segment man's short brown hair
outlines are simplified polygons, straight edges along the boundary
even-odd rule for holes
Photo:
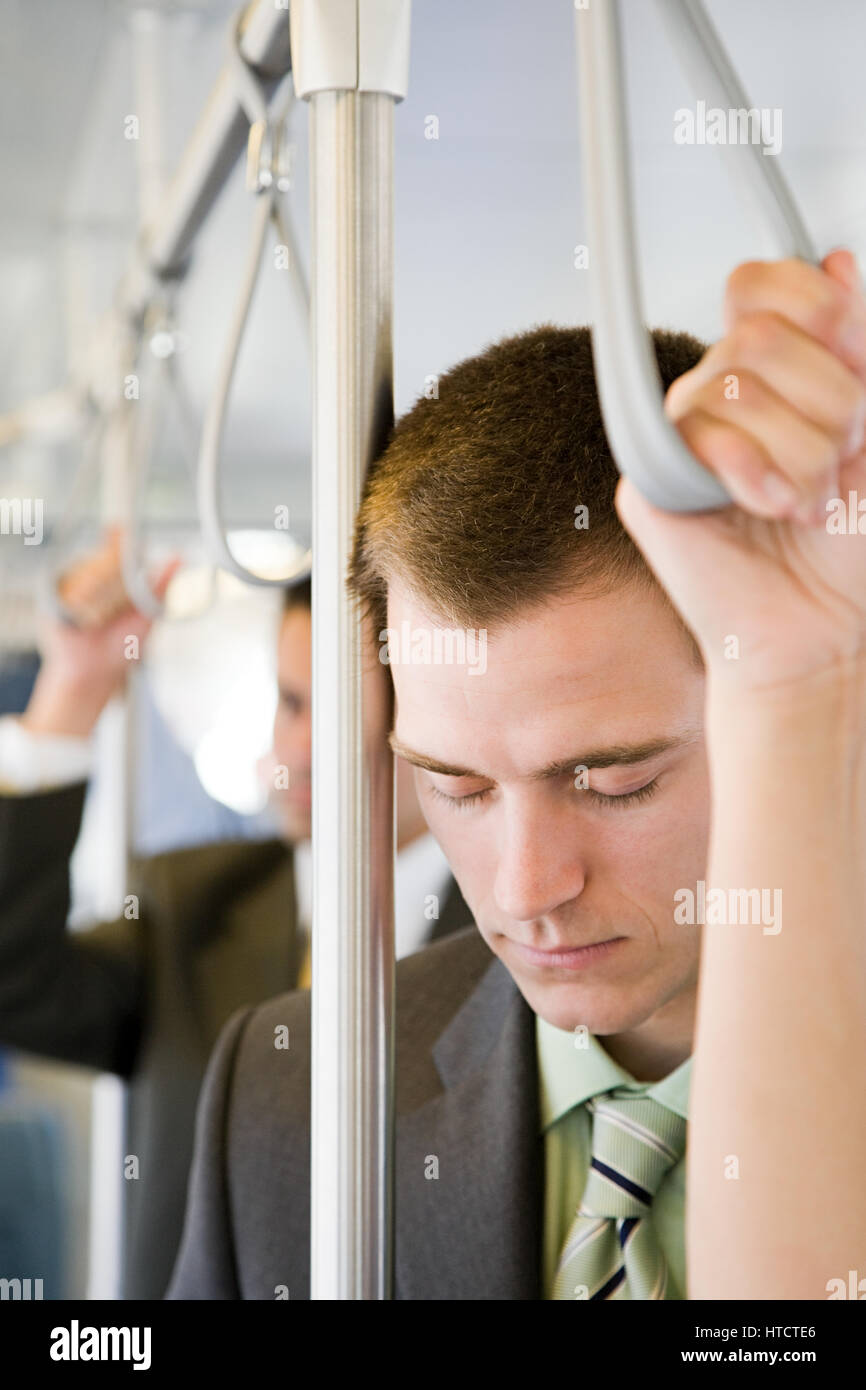
[[[348,582],[370,615],[377,635],[387,626],[387,584],[395,578],[438,619],[455,626],[492,629],[527,609],[568,591],[602,595],[627,582],[656,587],[676,613],[616,513],[613,500],[619,476],[607,442],[597,398],[589,328],[541,325],[492,345],[441,375],[436,398],[421,397],[396,424],[387,447],[370,469],[357,519]],[[682,331],[654,330],[653,341],[664,388],[699,362],[707,347]],[[692,635],[681,622],[695,661],[702,661]],[[586,529],[576,526],[577,508],[586,507]]]

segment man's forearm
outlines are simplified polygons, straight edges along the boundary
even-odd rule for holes
[[[101,714],[116,688],[116,682],[97,675],[81,680],[63,679],[52,671],[49,666],[44,666],[37,677],[27,708],[20,718],[21,725],[34,733],[86,738],[92,733]]]
[[[866,1276],[866,1092],[860,1072],[866,1029],[866,673],[854,666],[789,691],[739,694],[708,681],[707,734],[713,796],[707,892],[719,887],[735,902],[737,890],[766,889],[781,906],[781,928],[731,923],[704,927],[690,1110],[687,1229],[689,1298],[827,1298],[827,1282],[856,1269]]]

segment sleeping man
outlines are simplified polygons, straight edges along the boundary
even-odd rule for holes
[[[442,376],[438,400],[421,399],[399,422],[367,479],[350,564],[351,584],[378,641],[402,627],[486,632],[485,672],[454,663],[392,661],[395,751],[414,764],[421,806],[472,911],[475,926],[398,963],[395,1296],[401,1299],[825,1299],[866,1257],[866,1096],[851,1069],[866,1044],[866,554],[861,537],[827,529],[828,500],[866,490],[866,309],[854,257],[837,250],[817,268],[796,260],[740,265],[727,282],[724,337],[708,349],[684,333],[654,333],[668,416],[700,463],[722,480],[733,501],[715,513],[661,513],[618,476],[601,426],[587,329],[541,326],[496,344]],[[309,1297],[309,996],[293,992],[235,1014],[221,1034],[203,1088],[183,1242],[168,1296],[181,1299]],[[757,891],[779,906],[780,931],[765,933],[761,920],[682,920],[682,893],[702,884],[729,897]],[[292,1051],[274,1049],[274,1028],[289,1026]]]

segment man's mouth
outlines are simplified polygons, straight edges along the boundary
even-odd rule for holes
[[[520,944],[512,940],[510,944],[526,964],[541,969],[568,969],[578,971],[589,967],[606,958],[621,944],[628,939],[620,936],[582,946],[572,947],[565,945],[543,950]]]

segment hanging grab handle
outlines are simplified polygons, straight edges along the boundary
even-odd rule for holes
[[[173,313],[159,308],[157,315],[160,331],[151,335],[146,323],[141,344],[149,346],[150,355],[144,358],[150,365],[148,388],[128,428],[124,498],[124,523],[121,542],[121,570],[125,589],[135,607],[149,618],[154,619],[165,616],[166,602],[154,592],[143,557],[142,514],[150,464],[153,460],[156,416],[171,396],[175,401],[177,417],[181,427],[181,454],[194,488],[195,473],[192,461],[196,453],[197,433],[193,411],[177,361],[177,337],[173,328]],[[204,602],[182,618],[172,613],[172,621],[185,621],[199,617],[211,607],[216,597],[216,569],[211,565],[207,571],[207,584]],[[154,390],[157,370],[162,379],[164,389],[161,393]],[[151,361],[151,356],[156,359],[156,370]]]
[[[650,335],[644,323],[638,275],[629,165],[621,37],[617,0],[592,0],[586,9],[575,8],[581,117],[580,124],[584,190],[592,258],[593,358],[604,424],[617,465],[651,503],[667,511],[684,512],[717,509],[732,501],[722,483],[693,456],[663,409],[663,390]],[[749,103],[718,37],[699,0],[657,0],[679,46],[687,71],[700,86],[701,93],[727,109],[749,109]],[[763,156],[761,145],[733,149],[741,179],[745,171],[787,254],[816,262],[815,252],[792,197],[774,159]]]
[[[282,244],[288,247],[291,272],[302,299],[308,321],[309,297],[290,221],[283,218],[279,200],[288,187],[288,169],[284,161],[283,133],[294,98],[291,73],[283,79],[287,89],[274,114],[269,116],[266,92],[254,71],[245,61],[239,45],[243,12],[233,23],[231,48],[240,99],[250,123],[247,159],[247,185],[258,198],[241,288],[219,370],[216,387],[204,420],[198,467],[198,509],[205,546],[213,562],[249,584],[264,586],[283,586],[311,570],[311,555],[308,551],[290,575],[277,579],[260,576],[242,566],[230,550],[219,500],[221,446],[229,394],[259,272],[268,226],[273,223]]]

